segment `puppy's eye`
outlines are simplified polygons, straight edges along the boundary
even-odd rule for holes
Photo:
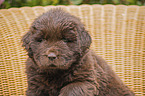
[[[68,40],[64,39],[63,40],[64,42],[68,42]]]
[[[71,42],[75,42],[77,40],[76,36],[70,35],[72,36],[67,36],[63,38],[64,43],[65,42],[69,42],[67,43]]]
[[[36,41],[38,42],[42,42],[44,40],[41,38],[37,38]]]
[[[38,29],[34,26],[31,27],[35,30],[36,30]]]
[[[73,40],[67,39],[63,39],[63,41],[67,43],[72,42],[73,42]]]
[[[77,36],[75,32],[72,30],[70,30],[66,32],[63,34],[63,41],[68,43],[73,42],[77,40]]]

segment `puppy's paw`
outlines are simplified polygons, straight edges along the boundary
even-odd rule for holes
[[[72,83],[62,88],[60,92],[59,96],[93,96],[97,95],[98,92],[96,91],[96,87],[90,83],[86,82],[82,83],[84,82],[79,82],[75,83]]]

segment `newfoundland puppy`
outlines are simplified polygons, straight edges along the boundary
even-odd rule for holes
[[[111,69],[105,61],[91,50],[90,51],[91,38],[87,31],[85,30],[84,26],[81,22],[80,19],[66,12],[59,8],[55,8],[50,10],[37,18],[32,24],[29,31],[24,35],[22,39],[23,45],[27,51],[29,56],[26,63],[26,70],[28,82],[28,86],[26,94],[28,96],[134,96],[134,93],[129,90],[129,89]]]

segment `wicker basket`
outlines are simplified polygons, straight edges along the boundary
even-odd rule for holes
[[[74,15],[78,16],[86,26],[86,28],[90,33],[92,37],[93,42],[91,48],[99,55],[105,58],[112,67],[120,77],[136,94],[136,96],[145,96],[145,7],[133,6],[128,6],[120,5],[116,6],[112,5],[84,5],[80,6],[54,6],[38,7],[40,6],[34,7],[28,7],[18,8],[4,9],[0,10],[0,96],[20,96],[25,95],[25,91],[27,86],[27,81],[25,71],[25,63],[27,56],[25,50],[21,46],[21,37],[28,31],[29,27],[35,18],[44,12],[52,8],[60,7]]]

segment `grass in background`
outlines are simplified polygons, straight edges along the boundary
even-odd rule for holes
[[[89,4],[103,4],[101,5],[106,4],[112,4],[117,5],[121,4],[126,5],[134,5],[145,6],[145,0],[0,0],[0,1],[4,1],[2,2],[4,3],[0,4],[0,9],[5,8],[18,7],[29,6],[33,7],[31,6],[40,6],[55,5],[74,5]]]

